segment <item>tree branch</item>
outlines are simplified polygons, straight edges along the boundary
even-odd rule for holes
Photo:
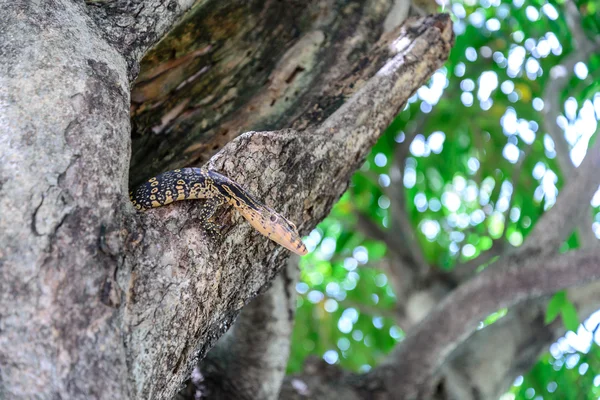
[[[600,181],[593,179],[592,172],[598,169],[597,146],[593,146],[580,169],[561,192],[562,200],[540,220],[525,246],[516,253],[500,261],[497,268],[487,270],[467,283],[442,303],[438,309],[401,344],[393,360],[358,380],[363,384],[364,396],[373,396],[372,390],[375,388],[377,398],[410,398],[418,396],[429,399],[428,382],[441,364],[456,347],[460,343],[473,332],[477,323],[486,316],[500,308],[520,304],[529,299],[552,294],[557,290],[574,285],[580,285],[600,277],[600,253],[598,249],[573,252],[558,256],[554,255],[559,246],[576,224],[575,218],[586,208]],[[494,333],[497,337],[501,330],[495,329],[510,321],[504,318],[497,326],[478,332],[479,339],[487,342]],[[539,306],[531,315],[548,341],[553,336],[541,322],[539,310]],[[526,353],[522,351],[517,354],[531,359],[542,347],[529,346]],[[438,340],[443,342],[448,337],[456,342],[437,346]],[[344,393],[349,398],[355,398],[357,393]],[[525,333],[522,338],[526,342],[531,337]],[[377,379],[382,379],[381,386],[377,389]],[[469,319],[462,318],[463,314],[470,315]],[[352,376],[346,382],[355,382]],[[421,379],[421,385],[413,385]],[[503,379],[512,379],[507,374]],[[584,186],[588,190],[581,191]]]
[[[589,204],[600,184],[600,177],[598,173],[600,166],[600,141],[596,140],[594,144],[589,148],[581,165],[570,174],[569,180],[561,191],[554,206],[545,213],[544,217],[539,220],[528,237],[523,248],[535,248],[545,252],[551,251],[556,252],[562,243],[573,230],[581,219],[589,210]]]
[[[402,250],[406,254],[402,256],[405,257],[407,252],[413,262],[408,266],[414,270],[417,276],[422,276],[429,271],[429,266],[426,261],[411,222],[406,211],[405,188],[402,178],[400,179],[389,189],[391,202],[390,213],[390,220],[391,232],[398,232],[400,236],[399,240],[404,241],[403,245],[394,247]],[[405,133],[405,139],[403,143],[396,145],[392,162],[391,170],[396,169],[403,177],[405,169],[404,166],[406,159],[409,154],[410,145],[418,133],[422,131],[427,119],[424,113],[420,113],[415,121],[406,128]]]
[[[458,284],[467,280],[474,275],[479,267],[492,261],[493,259],[506,253],[507,249],[511,249],[513,247],[505,240],[499,239],[492,242],[492,247],[481,253],[478,257],[457,265],[454,269],[446,273],[438,272],[448,276],[452,281]]]
[[[550,76],[553,78],[551,86],[547,84],[543,95],[544,105],[544,117],[542,121],[544,129],[550,135],[554,142],[560,168],[565,176],[569,176],[574,169],[570,156],[570,149],[562,130],[557,124],[557,118],[562,112],[562,99],[561,94],[565,89],[574,71],[575,64],[586,59],[592,54],[600,50],[600,44],[595,43],[589,39],[582,29],[580,14],[576,6],[572,0],[565,2],[564,8],[566,20],[570,30],[575,50],[560,64],[553,67],[550,71]]]
[[[404,313],[400,310],[385,308],[383,308],[377,305],[371,305],[360,302],[347,299],[338,302],[345,308],[351,307],[356,309],[360,312],[373,317],[378,316],[388,318],[394,321],[396,325],[403,329],[405,326],[405,322],[406,322]]]
[[[558,290],[582,284],[600,278],[600,248],[589,251],[574,251],[544,260],[531,257],[528,261],[515,257],[505,263],[505,267],[486,270],[469,281],[445,298],[441,304],[415,329],[411,332],[394,352],[389,361],[376,368],[362,380],[379,380],[386,393],[392,393],[405,399],[426,398],[429,388],[428,381],[438,370],[447,358],[475,329],[479,321],[500,308],[510,307],[528,300],[553,293]]]
[[[441,382],[435,386],[441,388],[434,399],[446,399],[459,398],[463,400],[487,400],[498,399],[510,386],[516,376],[526,373],[537,361],[541,353],[564,332],[562,321],[558,320],[550,324],[544,324],[544,302],[526,302],[510,310],[508,314],[484,329],[478,330],[464,343],[457,350],[441,369]]]
[[[554,142],[558,163],[564,177],[570,177],[574,170],[570,155],[570,147],[561,128],[557,125],[557,119],[561,115],[563,105],[561,96],[573,75],[575,65],[579,62],[587,59],[590,55],[600,52],[600,42],[595,42],[589,39],[582,28],[581,16],[574,1],[570,0],[565,2],[564,8],[566,21],[571,33],[574,50],[562,63],[553,67],[549,72],[552,79],[552,84],[546,86],[543,96],[544,105],[542,123],[544,129],[550,136]],[[592,234],[590,218],[583,215],[577,224],[581,235],[582,244],[587,247],[595,244],[597,240]]]
[[[290,350],[290,344],[296,306],[296,294],[295,285],[300,277],[297,265],[297,257],[291,257],[286,266],[272,283],[271,288],[265,293],[254,300],[241,312],[232,329],[221,338],[215,347],[198,366],[192,375],[197,381],[195,385],[197,389],[193,399],[208,398],[262,399],[267,400],[277,398],[284,377]]]
[[[599,177],[596,172],[600,166],[600,142],[597,141],[589,150],[582,164],[573,174],[572,178],[561,192],[554,207],[539,220],[523,246],[518,251],[507,257],[495,268],[487,269],[462,285],[446,298],[404,341],[393,357],[393,366],[380,368],[387,391],[406,393],[408,397],[417,395],[425,390],[426,377],[431,377],[453,350],[471,334],[478,320],[500,308],[506,307],[562,289],[594,280],[600,271],[600,267],[597,263],[600,250],[571,252],[560,256],[555,255],[559,246],[573,228],[581,211],[580,202],[589,203],[598,186]],[[401,372],[402,379],[392,382],[391,375]],[[579,268],[576,272],[571,268]]]

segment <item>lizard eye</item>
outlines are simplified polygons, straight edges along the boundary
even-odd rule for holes
[[[276,222],[277,221],[277,217],[275,215],[271,215],[270,217],[270,221],[272,222]]]

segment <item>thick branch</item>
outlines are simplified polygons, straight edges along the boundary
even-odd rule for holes
[[[457,265],[453,270],[443,274],[453,281],[457,284],[466,281],[474,275],[479,267],[506,253],[511,250],[512,246],[505,240],[503,238],[493,241],[492,246],[487,250],[481,253],[478,257]]]
[[[561,289],[583,284],[600,278],[600,248],[592,251],[574,251],[547,259],[538,259],[534,257],[524,261],[517,258],[507,261],[505,267],[486,270],[460,287],[445,299],[417,328],[410,333],[394,353],[389,362],[381,365],[366,375],[365,379],[381,380],[383,393],[394,393],[406,399],[420,398],[427,395],[429,379],[434,375],[443,362],[475,329],[478,322],[499,308],[510,307],[528,300],[553,293]]]
[[[206,0],[198,3],[143,59],[140,74],[132,91],[132,130],[133,146],[130,182],[134,185],[162,171],[205,163],[225,145],[243,132],[272,130],[284,127],[300,130],[320,124],[357,90],[387,61],[388,54],[386,43],[378,41],[391,0],[383,0],[375,7],[364,1],[339,2],[328,0],[291,0],[274,2],[269,0],[235,1]]]
[[[204,398],[211,399],[215,398],[258,399],[277,399],[287,365],[296,305],[296,293],[295,286],[299,276],[296,257],[292,257],[286,266],[272,283],[271,288],[261,296],[252,301],[241,313],[231,330],[220,339],[216,346],[198,366],[193,376],[197,379],[195,399]]]
[[[566,139],[563,131],[557,123],[557,119],[562,113],[563,100],[562,95],[574,73],[574,68],[577,63],[585,60],[591,55],[600,52],[600,42],[591,41],[582,29],[581,16],[574,1],[570,0],[564,4],[565,17],[570,30],[575,50],[565,58],[562,63],[553,67],[550,71],[552,84],[547,84],[543,95],[544,106],[542,123],[545,131],[549,134],[554,142],[558,163],[564,177],[570,178],[575,168],[571,161],[569,144]],[[587,247],[595,244],[598,240],[592,235],[590,218],[583,213],[577,223],[581,236],[582,245]]]
[[[477,331],[462,345],[458,348],[446,365],[442,367],[440,381],[436,395],[432,400],[460,399],[465,400],[497,400],[508,389],[517,375],[526,373],[537,361],[541,353],[565,331],[560,319],[549,325],[544,323],[545,302],[526,302],[512,309],[503,317],[492,325]]]
[[[547,295],[538,300],[531,302],[526,301],[511,309],[508,314],[492,325],[477,331],[465,342],[460,345],[439,371],[439,377],[429,376],[427,385],[436,387],[436,395],[420,397],[429,400],[444,400],[451,399],[472,400],[497,399],[506,389],[517,375],[529,370],[542,351],[546,350],[548,345],[565,333],[562,321],[558,320],[549,325],[544,323]],[[358,378],[340,370],[327,372],[328,377],[324,379],[322,370],[309,367],[300,375],[287,377],[282,388],[282,399],[300,399],[308,397],[321,400],[336,399],[342,390],[346,399],[363,399],[368,398],[385,399],[408,398],[401,392],[388,392],[389,387],[383,387],[379,375],[370,379]],[[579,297],[572,297],[582,318],[597,310],[600,301],[596,284],[584,289],[584,293],[578,288]]]
[[[396,352],[391,367],[383,366],[377,369],[383,372],[386,389],[401,390],[409,396],[423,395],[427,378],[432,376],[451,352],[474,331],[476,323],[495,310],[568,287],[593,281],[600,269],[596,262],[600,251],[584,252],[573,252],[559,256],[555,254],[559,246],[573,228],[581,209],[581,202],[587,205],[598,187],[597,171],[600,164],[600,142],[596,142],[589,150],[581,166],[574,172],[573,177],[561,192],[554,207],[540,219],[525,244],[515,253],[507,257],[495,268],[486,270],[461,286],[444,300],[427,318],[421,325],[414,329]],[[393,382],[391,376],[402,371],[402,380]],[[570,269],[579,267],[578,272]]]
[[[529,248],[536,248],[543,252],[556,251],[562,243],[573,230],[584,215],[589,213],[589,204],[600,184],[600,176],[598,172],[600,168],[600,140],[596,140],[594,144],[588,149],[586,156],[579,168],[575,169],[571,174],[568,181],[561,191],[554,206],[539,220],[525,242],[524,247]]]
[[[561,191],[562,201],[549,213],[549,218],[544,217],[528,241],[527,246],[515,256],[508,256],[507,261],[500,261],[498,268],[502,271],[497,275],[487,271],[482,276],[486,277],[486,283],[478,289],[473,289],[474,282],[480,282],[481,277],[476,278],[456,293],[462,293],[464,297],[455,294],[441,305],[442,311],[436,311],[434,317],[430,317],[404,342],[393,363],[401,363],[404,368],[392,367],[384,375],[389,378],[380,398],[404,398],[405,393],[420,394],[426,399],[427,381],[452,351],[457,343],[461,343],[475,328],[477,323],[490,313],[501,307],[510,306],[530,298],[536,298],[570,285],[579,285],[598,278],[599,271],[598,264],[600,255],[596,249],[588,253],[579,252],[560,257],[566,264],[560,266],[555,258],[548,262],[552,266],[544,265],[546,257],[539,257],[539,252],[554,252],[575,226],[577,218],[587,209],[586,205],[598,186],[599,181],[594,179],[591,173],[598,168],[597,146],[593,146],[588,153],[587,162],[576,174],[571,176],[575,182],[571,182]],[[508,319],[489,329],[479,333],[479,339],[485,341],[495,334],[497,338],[502,336],[500,328]],[[553,337],[543,325],[537,307],[530,320],[539,325],[539,330],[548,341]],[[444,340],[443,336],[452,337],[457,331],[459,335],[455,342],[443,348],[447,353],[439,351],[434,338]],[[542,347],[527,346],[528,352],[520,351],[517,356],[533,358]],[[461,319],[455,324],[450,319],[455,315],[460,317],[466,307],[468,316],[473,312],[478,315],[468,320]],[[576,274],[577,279],[569,281],[562,280],[573,272],[571,268],[578,267],[580,262],[586,263]],[[423,355],[430,357],[431,365],[423,369]],[[404,388],[393,383],[400,375],[406,384]],[[380,377],[375,371],[361,382],[367,382],[371,376],[375,381]],[[365,386],[365,393],[378,384],[369,381]],[[423,382],[423,387],[410,387],[419,379]],[[532,336],[523,333],[522,340],[526,342]],[[481,298],[484,311],[480,309],[480,304],[470,305],[471,301],[478,304]],[[458,300],[459,304],[454,308],[447,305]],[[521,265],[527,266],[525,272],[518,271]],[[507,380],[513,378],[507,373],[502,379]],[[536,282],[537,277],[545,281]],[[456,330],[447,329],[455,325]],[[517,325],[524,320],[517,320]],[[389,367],[385,365],[380,371]]]
[[[509,388],[515,377],[528,371],[538,360],[541,353],[547,351],[548,347],[565,333],[564,323],[559,319],[548,325],[544,321],[548,296],[535,301],[524,303],[512,309],[503,317],[492,325],[477,331],[454,353],[446,366],[442,370],[443,384],[436,386],[444,388],[439,399],[486,400],[496,400]],[[600,304],[599,281],[586,286],[569,289],[569,298],[577,307],[579,316],[583,321],[592,313],[597,311]]]

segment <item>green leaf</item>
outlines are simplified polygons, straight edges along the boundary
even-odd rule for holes
[[[564,304],[561,311],[561,316],[564,324],[567,329],[576,333],[579,326],[579,319],[576,308],[571,302],[567,300]]]
[[[548,324],[554,321],[558,316],[560,314],[566,329],[576,332],[579,325],[579,320],[576,308],[569,300],[565,290],[563,290],[555,294],[549,302],[547,308],[545,318],[545,324]]]
[[[564,304],[568,301],[566,297],[566,293],[563,289],[563,291],[557,292],[551,299],[548,304],[544,321],[546,325],[549,324],[555,320],[561,312]]]

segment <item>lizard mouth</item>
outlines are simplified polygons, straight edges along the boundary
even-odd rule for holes
[[[258,231],[263,235],[289,250],[301,256],[307,254],[308,251],[300,236],[297,231],[296,227],[289,221],[272,210],[268,210],[268,215],[254,211],[248,211],[242,213],[246,220]]]
[[[282,246],[295,253],[302,256],[308,253],[308,251],[305,245],[302,241],[299,236],[291,237],[284,235],[280,235],[274,234],[268,237]]]

